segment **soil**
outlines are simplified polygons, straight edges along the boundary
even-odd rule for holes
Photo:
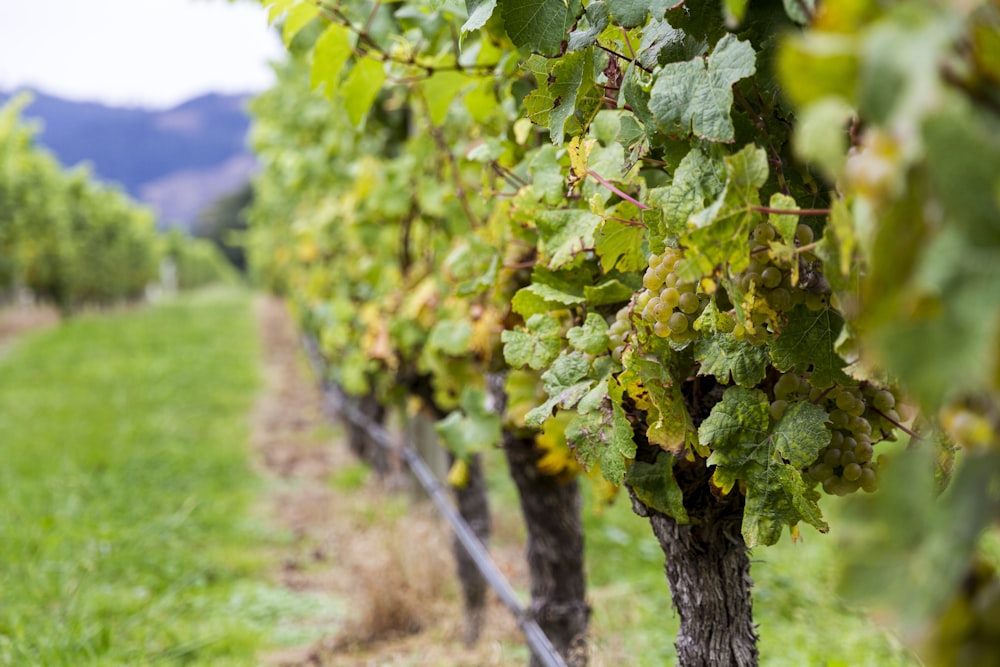
[[[515,621],[492,594],[482,635],[474,647],[463,646],[462,604],[456,581],[450,534],[429,503],[391,488],[365,472],[349,450],[332,414],[325,409],[323,394],[308,367],[292,323],[281,301],[262,297],[257,308],[265,373],[264,390],[254,413],[254,441],[259,467],[273,482],[267,512],[280,529],[291,535],[290,543],[275,558],[275,578],[286,588],[330,597],[345,612],[316,620],[323,638],[311,644],[274,651],[260,658],[263,664],[276,667],[388,665],[440,666],[497,665],[525,665],[528,655]],[[511,577],[516,588],[527,588],[521,545],[512,540],[491,550],[500,568]],[[517,533],[516,527],[504,527],[502,520],[495,534]]]
[[[57,324],[60,320],[58,312],[53,308],[41,305],[11,305],[0,308],[0,356],[5,352],[17,336],[32,330],[44,328]]]

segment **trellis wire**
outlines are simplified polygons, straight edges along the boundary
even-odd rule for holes
[[[341,389],[326,380],[325,365],[314,338],[305,335],[304,345],[314,371],[321,383],[331,408],[356,426],[365,430],[376,444],[390,452],[399,454],[417,479],[434,504],[450,525],[455,534],[486,580],[494,590],[504,605],[514,617],[532,652],[544,667],[566,667],[566,663],[538,624],[523,608],[513,588],[493,561],[484,545],[469,525],[453,506],[446,491],[430,468],[417,452],[407,444],[398,445],[381,425],[376,423],[347,400]]]

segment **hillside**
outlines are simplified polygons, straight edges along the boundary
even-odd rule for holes
[[[133,196],[156,209],[163,225],[178,225],[189,229],[200,210],[219,197],[237,188],[252,172],[254,161],[244,145],[250,119],[243,109],[248,96],[210,94],[193,99],[168,110],[111,107],[96,103],[72,101],[36,92],[24,116],[41,121],[39,140],[68,167],[87,161],[101,180],[117,182]],[[0,104],[13,95],[0,91]]]

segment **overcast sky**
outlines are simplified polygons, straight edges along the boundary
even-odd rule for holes
[[[7,90],[26,86],[67,98],[123,105],[164,108],[209,91],[248,92],[264,90],[273,79],[266,61],[279,58],[283,50],[279,39],[266,24],[266,12],[257,2],[245,1],[231,4],[223,0],[0,0],[0,89]]]

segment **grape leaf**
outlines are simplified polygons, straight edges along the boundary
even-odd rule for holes
[[[460,402],[460,410],[455,410],[434,426],[447,448],[457,456],[463,459],[478,451],[482,451],[498,442],[501,435],[501,417],[491,408],[488,394],[483,389],[476,387],[466,387],[462,392]]]
[[[468,14],[468,20],[460,27],[463,34],[475,31],[483,27],[493,14],[498,0],[466,0],[466,6]]]
[[[667,8],[678,3],[667,0],[606,0],[608,13],[615,24],[628,28],[641,26],[645,22],[648,12],[655,19],[662,18]]]
[[[552,144],[546,144],[538,149],[531,158],[529,164],[529,172],[533,178],[532,183],[535,190],[547,204],[557,204],[563,197],[565,185],[561,167],[559,163],[558,148]]]
[[[592,306],[598,306],[615,304],[627,302],[635,292],[635,288],[624,283],[617,279],[606,280],[595,286],[586,285],[583,289],[585,299],[588,304]]]
[[[544,314],[535,314],[528,319],[524,329],[502,331],[501,337],[504,347],[503,351],[505,359],[510,366],[517,368],[527,365],[531,368],[538,370],[546,366],[556,358],[560,349],[560,324],[555,318]]]
[[[436,323],[430,332],[427,342],[428,347],[439,350],[447,354],[458,356],[467,352],[472,335],[472,324],[468,319],[444,319]]]
[[[577,209],[567,210],[547,210],[540,212],[537,221],[540,238],[540,245],[544,253],[546,265],[550,268],[557,269],[571,263],[578,254],[594,247],[594,235],[601,222],[601,217],[591,212]]]
[[[594,88],[593,69],[593,53],[590,49],[566,54],[558,59],[549,59],[534,55],[529,58],[525,67],[534,74],[538,87],[527,96],[523,103],[529,118],[537,124],[549,128],[551,141],[560,146],[568,129],[572,134],[580,131],[580,123],[574,119],[579,102],[584,115],[591,116],[598,109],[594,99],[588,99],[587,93]]]
[[[698,249],[698,253],[687,253],[676,273],[684,280],[696,280],[712,271],[716,265],[729,264],[732,272],[741,271],[749,262],[749,248],[745,240],[762,216],[754,210],[759,203],[759,188],[763,186],[768,176],[768,165],[765,151],[751,144],[740,151],[724,158],[727,178],[722,192],[711,205],[690,217],[688,223],[697,227],[686,235],[685,244]]]
[[[675,458],[672,454],[665,452],[660,454],[652,464],[641,461],[634,462],[628,471],[625,481],[643,504],[673,518],[678,523],[684,525],[691,522],[683,505],[683,494],[673,474]]]
[[[501,14],[507,34],[516,46],[545,54],[553,54],[559,51],[562,42],[568,38],[568,32],[575,20],[580,8],[580,0],[499,0]]]
[[[650,98],[650,108],[660,128],[668,134],[685,136],[691,134],[712,141],[731,143],[734,138],[734,129],[730,115],[733,100],[732,85],[756,72],[755,53],[749,42],[741,42],[729,32],[720,39],[711,55],[706,58],[697,57],[689,61],[667,64],[655,80]]]
[[[693,433],[693,424],[685,404],[679,385],[674,381],[669,372],[658,360],[644,358],[629,350],[623,360],[625,371],[619,376],[618,381],[635,403],[638,408],[647,412],[647,440],[665,450],[676,453],[681,451],[687,443],[689,433]]]
[[[787,321],[780,333],[770,344],[772,362],[777,369],[783,372],[809,373],[811,385],[823,388],[839,383],[850,384],[850,380],[842,370],[846,365],[843,359],[836,353],[834,346],[843,326],[843,320],[837,312],[829,308],[813,311],[801,304],[787,313]]]
[[[535,282],[518,291],[512,299],[512,309],[517,313],[523,316],[533,316],[537,314],[549,312],[555,308],[580,304],[586,301],[584,297],[566,292],[544,283]]]
[[[386,77],[382,62],[366,57],[360,59],[351,70],[341,88],[341,97],[344,102],[344,106],[353,125],[359,126],[380,92]]]
[[[686,229],[689,218],[695,213],[703,209],[706,201],[715,199],[723,190],[725,183],[725,166],[714,160],[699,147],[690,150],[677,167],[671,185],[651,192],[650,197],[651,203],[663,210],[664,228],[660,235],[661,243],[651,243],[651,250],[662,252],[662,236],[680,236]]]
[[[575,30],[570,33],[568,51],[576,51],[592,45],[596,42],[598,37],[609,25],[609,19],[607,7],[602,0],[597,0],[586,7],[585,13],[589,24],[586,30]]]
[[[602,354],[607,351],[609,342],[607,322],[598,313],[588,313],[584,325],[571,328],[567,333],[567,339],[574,348],[582,352],[594,355]]]
[[[530,426],[539,427],[550,417],[555,406],[567,409],[575,407],[580,400],[590,392],[596,380],[589,376],[591,368],[590,361],[579,352],[571,352],[560,355],[549,370],[542,375],[543,386],[549,398],[540,406],[527,413],[525,423]]]
[[[324,95],[331,100],[338,90],[340,83],[340,77],[344,67],[351,55],[350,33],[347,28],[337,23],[331,23],[319,38],[316,43],[313,54],[313,60],[310,78],[311,87],[315,89],[324,84]]]
[[[645,267],[647,259],[642,252],[642,242],[647,231],[641,224],[628,224],[612,218],[606,218],[601,225],[595,237],[595,249],[600,259],[602,268],[606,273],[616,268],[623,272],[635,271]]]
[[[608,400],[604,401],[599,409],[578,416],[566,428],[567,441],[576,449],[577,455],[583,466],[589,469],[599,463],[603,477],[615,484],[621,484],[624,479],[627,462],[634,458],[636,450],[631,427],[621,406],[622,390],[615,382],[610,382]]]
[[[282,27],[282,39],[287,49],[297,34],[318,15],[319,9],[317,5],[311,2],[302,2],[288,8],[284,23]]]
[[[705,43],[671,26],[668,21],[651,21],[644,29],[638,53],[640,63],[648,69],[670,62],[685,61],[703,55],[707,47]]]
[[[786,13],[791,20],[802,25],[808,25],[816,14],[818,0],[783,0],[783,2]]]
[[[755,345],[747,341],[738,341],[729,333],[714,333],[701,338],[695,345],[695,359],[702,364],[698,374],[715,376],[721,384],[729,384],[731,380],[741,387],[754,387],[764,379],[770,360],[766,349]]]
[[[444,121],[451,104],[464,88],[474,81],[460,71],[437,71],[429,78],[422,83],[424,94],[428,107],[431,122],[435,125],[441,125]]]
[[[772,429],[770,425],[769,401],[763,392],[736,386],[729,388],[700,427],[698,433],[700,441],[713,449],[707,464],[717,466],[712,478],[724,493],[729,493],[740,479],[748,487],[743,526],[743,535],[748,547],[774,544],[780,537],[783,526],[805,521],[825,531],[827,527],[823,520],[814,496],[804,484],[799,470],[814,461],[819,451],[829,443],[831,435],[825,424],[827,413],[821,407],[808,402],[793,403]]]

